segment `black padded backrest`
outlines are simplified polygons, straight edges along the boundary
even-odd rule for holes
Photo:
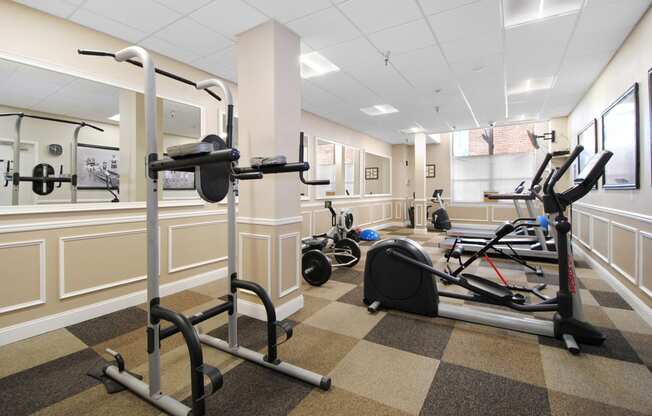
[[[230,176],[231,171],[230,162],[221,162],[202,165],[195,168],[195,182],[197,190],[201,198],[210,203],[216,203],[224,199],[228,193]],[[214,150],[221,150],[226,148],[226,144],[218,135],[208,135],[201,141],[213,144]]]

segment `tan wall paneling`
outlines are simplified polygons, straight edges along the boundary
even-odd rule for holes
[[[3,286],[0,292],[0,314],[30,307],[45,303],[46,299],[45,240],[34,240],[32,241],[23,241],[9,242],[0,244],[0,261],[3,271]]]
[[[637,253],[637,233],[636,228],[615,222],[611,222],[611,266],[636,285]]]
[[[227,220],[215,220],[175,225],[170,225],[168,229],[168,273],[174,273],[226,260],[227,256]]]
[[[278,294],[279,298],[287,295],[298,289],[300,284],[299,276],[300,270],[301,252],[301,237],[299,233],[291,233],[287,234],[283,234],[278,237],[278,248],[279,252],[278,261]]]
[[[321,209],[313,211],[314,227],[314,234],[321,234],[329,231],[332,226],[331,223],[331,214],[329,210],[325,209]],[[358,221],[356,218],[356,222]]]
[[[609,251],[610,231],[609,220],[605,218],[596,216],[591,216],[591,222],[592,226],[591,231],[591,248],[594,254],[606,262],[609,262],[610,255]]]
[[[359,217],[358,215],[358,217],[354,219],[358,226],[359,225],[367,225],[371,223],[372,222],[371,209],[368,205],[363,205],[365,206],[358,206]]]
[[[67,235],[59,238],[59,297],[63,299],[142,280],[146,278],[146,245],[146,233],[144,228],[119,231],[101,232],[90,234]]]
[[[239,237],[238,264],[239,277],[244,280],[248,280],[260,283],[268,293],[272,294],[272,284],[271,280],[272,272],[272,243],[270,235],[248,233],[240,232]]]
[[[640,232],[640,247],[641,253],[640,278],[640,287],[648,296],[652,297],[652,233],[644,232]]]
[[[384,217],[383,212],[383,206],[380,204],[373,204],[371,208],[372,215],[371,216],[371,222],[374,223],[380,222],[383,218]]]
[[[589,215],[585,213],[581,212],[578,216],[580,221],[579,222],[579,239],[581,243],[590,248],[591,238],[591,219]]]
[[[514,220],[518,216],[516,210],[513,206],[492,206],[492,218],[493,222],[501,222]]]
[[[489,206],[451,206],[447,208],[452,221],[461,221],[484,222],[489,222]]]

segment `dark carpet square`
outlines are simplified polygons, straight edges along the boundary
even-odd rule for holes
[[[587,268],[587,269],[591,268],[591,267],[588,262],[587,262],[583,260],[579,260],[575,259],[575,266],[578,268]]]
[[[621,332],[615,329],[600,327],[599,328],[606,336],[605,342],[600,346],[580,344],[581,354],[589,354],[640,364],[644,364],[636,351]],[[539,336],[539,340],[540,344],[558,348],[565,349],[565,344],[560,340],[554,338]]]
[[[224,384],[222,388],[206,400],[207,415],[236,415],[240,416],[253,415],[264,415],[268,416],[281,415],[286,415],[302,401],[312,390],[312,386],[283,374],[270,370],[249,362],[244,362],[224,375]],[[188,404],[190,397],[184,401]]]
[[[363,301],[363,297],[364,289],[362,286],[358,286],[351,290],[341,297],[336,301],[367,308]]]
[[[0,379],[0,414],[13,416],[28,415],[81,392],[99,383],[85,373],[101,358],[96,352],[88,348],[18,373]]]
[[[631,306],[618,294],[614,292],[601,291],[597,290],[591,290],[590,292],[594,297],[600,306],[612,308],[624,309],[629,310],[633,310]]]
[[[363,276],[363,272],[362,272],[356,268],[352,268],[342,267],[344,268],[333,269],[331,276],[331,280],[332,279],[336,281],[358,285],[362,283]]]
[[[492,261],[496,266],[498,269],[515,270],[524,270],[525,268],[521,265],[515,262],[492,259]],[[487,267],[492,267],[485,261],[487,260],[482,259],[480,263],[480,266]]]
[[[145,327],[147,323],[147,312],[141,308],[135,307],[131,307],[116,312],[67,327],[66,329],[90,347],[137,329],[141,327]]]
[[[238,344],[253,350],[259,350],[267,345],[267,322],[246,316],[242,315],[238,317],[237,324]],[[219,338],[226,341],[228,340],[228,324],[225,324],[207,333],[208,335]],[[284,337],[283,331],[277,328],[277,338]],[[297,322],[290,320],[286,320],[290,322],[292,327],[296,326]]]
[[[544,270],[542,275],[538,275],[537,273],[530,271],[525,272],[527,282],[530,283],[537,284],[544,283],[548,285],[554,285],[559,286],[559,278],[558,273],[549,271],[548,270]]]
[[[466,415],[526,415],[530,416],[551,414],[546,389],[517,381],[445,362],[441,362],[420,413],[422,415]]]
[[[453,327],[443,325],[435,323],[392,314],[387,314],[367,335],[364,339],[368,341],[436,359],[441,359],[451,334]]]

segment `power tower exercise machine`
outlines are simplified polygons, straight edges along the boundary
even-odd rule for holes
[[[261,179],[264,174],[298,173],[302,182],[308,185],[326,185],[330,181],[307,181],[302,174],[311,167],[304,160],[303,133],[300,138],[299,162],[288,163],[284,156],[277,156],[248,167],[240,167],[236,164],[241,154],[232,145],[234,105],[229,88],[221,80],[211,79],[196,83],[155,67],[149,53],[141,47],[132,46],[114,53],[85,50],[78,51],[83,55],[111,57],[120,62],[127,62],[143,67],[147,148],[147,251],[147,286],[148,314],[147,331],[149,384],[143,382],[140,377],[127,371],[122,357],[114,351],[108,351],[116,361],[102,368],[101,375],[124,387],[171,415],[201,416],[206,414],[206,398],[214,393],[222,386],[223,380],[219,370],[203,362],[202,343],[228,353],[327,390],[331,384],[330,378],[282,361],[278,357],[277,328],[285,332],[285,341],[292,336],[292,329],[287,323],[277,321],[274,305],[265,290],[256,283],[238,279],[236,267],[236,219],[234,187],[236,180],[248,180]],[[165,171],[190,171],[195,173],[195,183],[201,199],[214,204],[227,197],[228,217],[228,300],[196,315],[186,316],[160,305],[159,284],[159,252],[158,173]],[[156,128],[156,99],[155,72],[203,90],[221,100],[209,87],[218,87],[222,89],[227,112],[226,142],[216,135],[208,135],[201,142],[172,147],[167,150],[169,157],[161,157],[157,151]],[[160,342],[180,331],[189,350],[191,366],[191,399],[187,405],[161,392]],[[263,354],[239,345],[237,323],[238,289],[248,290],[259,297],[267,313],[267,352]],[[195,325],[225,312],[228,313],[228,340],[223,340],[204,334],[198,334]],[[205,389],[204,376],[210,380],[210,390]],[[171,325],[161,329],[161,321],[168,321]]]
[[[80,122],[50,117],[33,115],[21,113],[1,113],[0,117],[16,117],[15,128],[15,136],[13,146],[13,169],[10,160],[6,160],[5,183],[5,188],[11,181],[12,187],[12,205],[19,205],[19,191],[21,182],[32,182],[32,191],[38,195],[47,195],[53,192],[55,185],[59,188],[65,183],[71,183],[71,203],[77,203],[77,153],[78,137],[81,129],[85,127],[89,127],[98,131],[103,132],[102,128],[93,125],[82,121]],[[24,118],[28,118],[74,125],[76,126],[73,135],[70,162],[70,175],[63,175],[63,165],[60,166],[59,175],[55,177],[55,169],[50,165],[45,163],[41,163],[34,166],[32,176],[20,176],[20,160],[21,138],[22,123]]]
[[[578,176],[575,183],[564,192],[556,193],[555,186],[583,150],[582,146],[577,146],[569,158],[550,180],[544,195],[544,210],[555,218],[554,225],[557,231],[559,287],[556,297],[536,303],[526,303],[516,298],[512,290],[491,280],[470,274],[455,276],[433,268],[429,254],[417,243],[406,238],[383,240],[372,246],[367,255],[364,282],[364,301],[370,312],[375,313],[380,307],[391,308],[428,316],[437,316],[561,339],[571,353],[579,353],[579,344],[602,345],[606,336],[583,318],[579,287],[575,272],[573,256],[570,252],[570,241],[571,225],[564,211],[574,202],[586,195],[604,173],[604,168],[613,154],[607,150],[596,154]],[[539,319],[526,315],[502,314],[493,310],[439,302],[440,296],[483,304],[503,306],[521,312],[554,312],[552,320]],[[439,291],[434,276],[466,289],[467,294]]]

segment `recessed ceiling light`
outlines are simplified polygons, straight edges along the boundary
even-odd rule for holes
[[[370,116],[375,116],[389,114],[398,112],[400,111],[391,105],[387,104],[382,104],[380,105],[376,105],[369,107],[359,109],[364,113]]]
[[[525,24],[535,23],[541,20],[550,18],[559,17],[577,12],[581,9],[583,0],[540,0],[534,1],[512,0],[503,0],[504,20],[505,27],[508,28]]]
[[[423,133],[425,130],[422,126],[417,123],[416,124],[416,125],[412,127],[405,129],[400,130],[401,133],[408,134],[412,134]]]
[[[430,134],[427,136],[431,139],[432,143],[436,144],[440,144],[441,142],[441,135],[439,134]]]
[[[317,52],[311,52],[300,55],[301,71],[301,77],[305,79],[323,75],[331,72],[335,72],[341,69],[338,67],[322,55]]]
[[[481,65],[476,65],[478,66],[474,66],[471,70],[473,72],[477,72],[475,73],[482,72],[485,68],[485,66]]]
[[[514,86],[508,90],[507,94],[511,96],[515,95],[526,94],[530,92],[543,90],[550,89],[553,84],[554,77],[548,77],[544,78],[536,78],[528,79]]]
[[[118,114],[120,113],[116,114],[108,118],[110,120],[118,122],[120,121],[120,114]]]

